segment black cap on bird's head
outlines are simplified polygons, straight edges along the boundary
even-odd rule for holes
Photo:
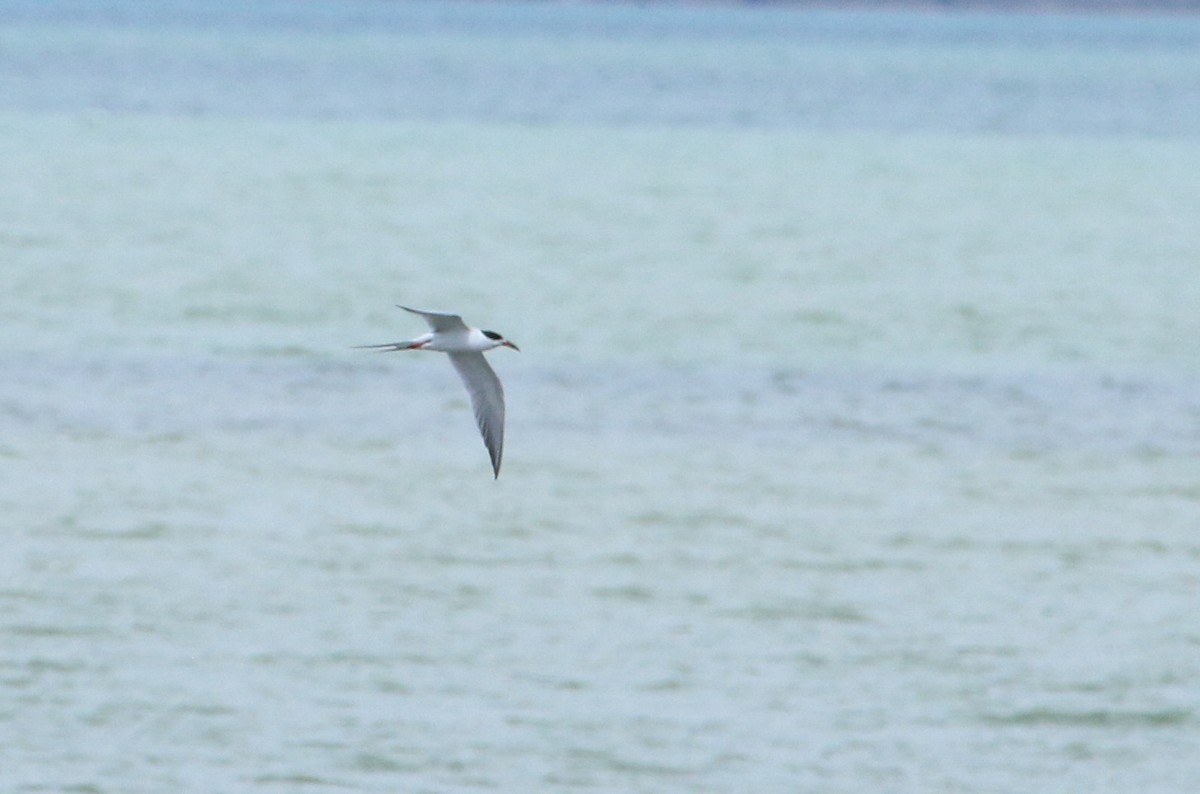
[[[514,344],[503,337],[500,333],[489,330],[482,330],[483,335],[490,339],[501,343],[501,346],[509,347],[519,352],[519,348]]]

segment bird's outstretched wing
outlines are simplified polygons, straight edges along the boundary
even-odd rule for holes
[[[490,456],[495,477],[498,478],[503,450],[505,407],[502,384],[482,353],[476,352],[448,353],[451,361],[468,391],[478,426]]]
[[[419,310],[400,305],[396,306],[409,312],[422,316],[430,326],[431,330],[437,333],[455,331],[467,331],[468,329],[461,316],[454,314],[439,312]]]

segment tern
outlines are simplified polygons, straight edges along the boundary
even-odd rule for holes
[[[432,332],[403,342],[356,346],[362,349],[373,349],[381,351],[423,350],[446,352],[469,393],[477,424],[490,457],[496,479],[499,474],[503,449],[505,406],[502,383],[484,357],[483,352],[500,347],[507,347],[520,351],[517,346],[495,331],[483,330],[467,326],[460,315],[433,311],[425,311],[397,305],[400,309],[422,316],[430,327]]]

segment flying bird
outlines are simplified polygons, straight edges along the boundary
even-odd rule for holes
[[[422,316],[431,328],[431,332],[407,341],[383,344],[357,346],[362,349],[374,349],[382,351],[427,350],[447,353],[469,394],[477,424],[490,457],[496,479],[499,475],[503,449],[505,406],[502,384],[482,353],[500,347],[508,347],[519,351],[518,347],[497,332],[469,327],[458,314],[419,310],[397,305],[401,309]]]

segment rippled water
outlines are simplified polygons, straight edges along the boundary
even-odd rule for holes
[[[11,791],[912,791],[1186,791],[1196,778],[1198,644],[1192,613],[1200,555],[1199,189],[1192,20],[819,13],[737,9],[284,3],[221,7],[12,3],[0,17],[0,258],[2,262],[0,380],[0,776]],[[522,345],[490,355],[510,397],[505,470],[495,483],[455,374],[437,355],[370,355],[348,348],[422,331],[395,303],[456,309]]]

